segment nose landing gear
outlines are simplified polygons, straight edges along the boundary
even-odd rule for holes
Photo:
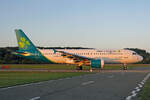
[[[123,70],[127,70],[127,64],[125,62],[123,65]]]

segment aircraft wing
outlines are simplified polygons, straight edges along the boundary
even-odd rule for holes
[[[67,58],[73,61],[72,65],[73,64],[77,64],[79,66],[86,65],[90,66],[89,65],[93,67],[91,68],[101,68],[102,66],[102,60],[98,58],[93,58],[82,56],[67,52],[63,51],[60,51],[54,50],[54,53],[58,52],[62,54],[60,55],[63,56],[65,58]]]
[[[94,58],[91,58],[83,56],[78,55],[71,53],[63,51],[60,51],[54,50],[54,53],[58,52],[63,54],[62,55],[62,56],[68,58],[75,58],[73,59],[77,58],[75,59],[88,60],[92,60]]]
[[[58,52],[62,54],[60,55],[63,56],[65,58],[67,58],[74,61],[74,64],[79,64],[77,65],[82,64],[89,65],[91,60],[93,60],[93,58],[91,58],[83,56],[78,55],[71,53],[63,51],[60,51],[54,50],[54,53]]]

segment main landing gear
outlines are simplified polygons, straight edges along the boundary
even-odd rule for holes
[[[76,69],[78,70],[82,70],[83,68],[83,62],[79,62]]]
[[[78,70],[82,70],[84,68],[81,66],[77,66],[76,70],[77,69]]]

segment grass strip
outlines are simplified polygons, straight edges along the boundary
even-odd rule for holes
[[[150,100],[150,77],[145,84],[142,90],[138,96],[138,99],[136,100]]]
[[[76,65],[72,65],[60,64],[37,64],[39,65],[35,64],[9,64],[7,65],[7,64],[3,66],[8,66],[10,68],[15,68],[19,69],[17,68],[22,69],[65,69],[72,70],[76,69]],[[124,65],[120,64],[105,64],[104,69],[122,69],[122,66]],[[127,65],[128,67],[128,69],[132,69],[138,67],[150,67],[150,64],[131,64]],[[89,66],[83,66],[83,69],[89,69]],[[0,69],[1,67],[2,66],[4,65],[0,65]]]
[[[86,74],[88,74],[88,72],[0,72],[0,88],[12,86],[27,84],[32,83],[51,80],[56,80],[56,79],[69,77],[78,76]]]

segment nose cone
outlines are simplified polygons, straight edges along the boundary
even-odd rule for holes
[[[137,59],[138,59],[138,63],[139,62],[143,60],[143,57],[139,55]]]

